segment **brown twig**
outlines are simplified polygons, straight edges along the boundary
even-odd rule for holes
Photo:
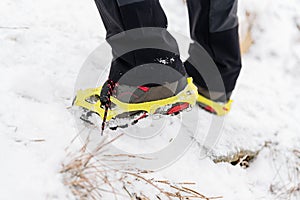
[[[107,140],[100,141],[94,150],[88,152],[87,146],[90,140],[88,136],[86,142],[77,154],[67,154],[72,155],[72,159],[67,164],[63,164],[61,172],[64,176],[64,182],[70,189],[73,194],[81,200],[95,200],[102,199],[104,193],[111,193],[116,200],[120,197],[128,196],[133,200],[148,200],[153,199],[146,196],[142,191],[138,194],[137,192],[130,192],[129,187],[134,189],[136,183],[142,184],[156,190],[160,193],[154,196],[159,200],[161,199],[159,195],[164,195],[168,200],[177,199],[181,200],[186,199],[216,199],[214,198],[208,198],[198,192],[183,186],[190,185],[195,185],[195,183],[187,182],[182,182],[173,184],[168,180],[161,180],[149,179],[143,176],[145,174],[151,175],[152,171],[133,169],[129,169],[125,170],[122,166],[122,157],[138,159],[148,159],[140,156],[123,154],[113,155],[105,154],[107,146],[123,135],[119,135],[119,136],[108,141]],[[162,188],[160,184],[165,185]],[[96,158],[102,160],[100,162]]]

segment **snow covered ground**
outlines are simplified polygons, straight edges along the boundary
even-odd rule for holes
[[[0,78],[1,82],[0,119],[0,200],[8,200],[75,199],[64,185],[59,171],[66,156],[65,149],[77,133],[73,117],[67,108],[71,104],[75,81],[82,64],[88,56],[104,39],[104,29],[93,1],[76,0],[78,1],[1,0],[0,5]],[[177,163],[153,175],[161,179],[168,179],[175,182],[186,181],[196,182],[198,191],[209,196],[223,196],[225,200],[246,199],[300,199],[300,126],[299,107],[300,89],[300,2],[296,0],[283,1],[279,0],[254,0],[250,1],[240,1],[240,13],[242,21],[246,10],[255,16],[252,34],[255,43],[243,58],[244,67],[233,98],[235,102],[231,113],[226,119],[221,138],[213,150],[211,157],[200,159],[196,145],[187,152]],[[169,18],[169,29],[188,35],[187,14],[186,8],[181,0],[160,0]],[[215,164],[211,158],[227,155],[240,149],[262,150],[247,170],[227,163]],[[202,116],[210,116],[200,111]]]

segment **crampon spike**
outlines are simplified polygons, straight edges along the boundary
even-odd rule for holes
[[[104,132],[106,120],[107,119],[107,115],[109,107],[107,106],[105,106],[104,117],[103,118],[101,130],[101,135],[102,137]]]

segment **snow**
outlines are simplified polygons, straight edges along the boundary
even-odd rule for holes
[[[92,51],[104,40],[105,32],[95,5],[93,1],[75,1],[1,0],[0,5],[0,69],[1,90],[0,119],[0,200],[22,199],[26,200],[55,199],[75,199],[64,184],[60,172],[62,163],[66,157],[65,149],[77,133],[76,125],[68,108],[72,102],[74,85],[81,66]],[[168,179],[175,182],[188,181],[197,183],[196,189],[208,196],[222,196],[227,200],[244,199],[300,199],[300,193],[296,191],[290,197],[287,191],[300,183],[299,166],[299,157],[300,135],[299,113],[300,81],[299,77],[300,71],[300,2],[296,0],[283,1],[277,0],[239,1],[239,12],[241,21],[245,20],[244,11],[256,14],[252,31],[254,43],[248,54],[243,56],[243,69],[233,96],[234,102],[233,109],[225,121],[221,137],[212,150],[210,157],[201,158],[196,144],[177,162],[152,175],[160,179]],[[160,0],[169,19],[169,29],[188,36],[188,23],[187,10],[182,0]],[[247,170],[227,163],[215,164],[211,158],[230,154],[240,149],[262,150]],[[212,116],[200,110],[200,115],[209,121]],[[77,147],[80,147],[80,142],[76,141]]]

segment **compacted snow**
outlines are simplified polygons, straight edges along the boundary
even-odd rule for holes
[[[0,5],[0,78],[1,82],[0,117],[0,200],[21,199],[25,200],[58,199],[76,199],[63,183],[63,178],[59,171],[67,155],[65,149],[78,132],[74,119],[68,108],[71,104],[77,75],[82,65],[91,52],[102,43],[106,34],[93,1],[75,1],[1,0]],[[245,12],[249,13],[253,20],[253,25],[251,31],[254,42],[248,53],[243,56],[243,69],[233,96],[234,102],[232,111],[225,120],[222,132],[217,143],[205,158],[201,157],[199,145],[202,138],[198,135],[197,142],[179,160],[169,167],[153,174],[156,179],[167,179],[175,182],[188,181],[197,183],[195,189],[208,196],[222,196],[225,200],[282,199],[300,199],[300,134],[299,114],[300,82],[300,2],[296,0],[282,1],[276,0],[240,1],[240,21],[247,23]],[[188,36],[188,20],[186,8],[182,0],[160,0],[169,20],[169,29]],[[226,163],[214,163],[213,159],[232,154],[240,150],[260,151],[258,156],[250,163],[250,167],[246,169]],[[210,121],[212,117],[199,109],[195,108],[203,124]],[[156,191],[144,191],[145,194],[153,195]],[[137,192],[144,187],[137,185]],[[78,140],[75,145],[81,147]]]

